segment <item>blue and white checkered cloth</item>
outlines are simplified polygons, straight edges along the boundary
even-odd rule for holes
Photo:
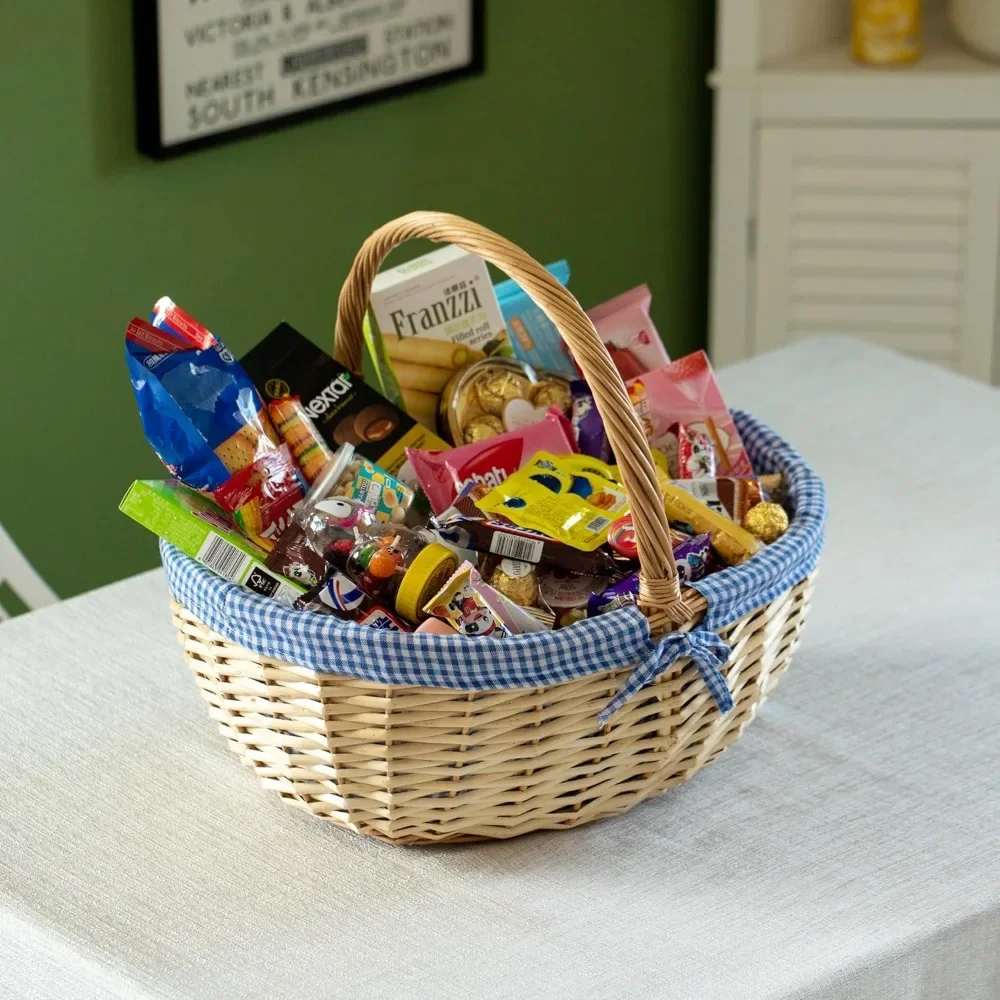
[[[623,608],[560,630],[480,642],[459,636],[388,632],[362,627],[332,617],[294,611],[218,576],[163,541],[160,552],[173,597],[214,631],[254,652],[310,668],[391,685],[407,685],[474,690],[544,687],[599,672],[636,665],[625,684],[601,715],[601,724],[637,691],[682,656],[692,658],[721,712],[732,708],[732,699],[722,670],[731,650],[715,632],[779,595],[805,577],[816,564],[823,542],[826,502],[822,481],[793,449],[751,415],[734,410],[734,417],[757,474],[782,472],[793,516],[791,526],[783,537],[740,566],[721,571],[693,584],[708,601],[708,611],[698,628],[652,640],[645,617],[635,608]]]

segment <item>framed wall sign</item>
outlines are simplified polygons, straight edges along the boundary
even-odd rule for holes
[[[484,0],[133,0],[138,147],[144,154],[163,158],[388,96],[477,73],[483,69]]]

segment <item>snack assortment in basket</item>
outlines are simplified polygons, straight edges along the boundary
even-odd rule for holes
[[[516,283],[499,288],[504,317],[517,331],[515,358],[482,261],[448,246],[375,278],[368,317],[369,362],[384,366],[378,385],[366,384],[286,323],[279,324],[238,362],[216,336],[166,298],[157,301],[150,321],[134,318],[125,332],[129,368],[146,435],[174,478],[165,484],[135,483],[121,509],[214,571],[295,608],[390,632],[435,631],[477,638],[513,637],[577,622],[639,601],[639,545],[624,484],[591,386],[565,365],[549,318],[532,313]],[[749,560],[789,526],[773,477],[757,478],[703,351],[670,362],[648,315],[649,292],[643,285],[589,313],[612,354],[649,442],[670,522],[673,557],[680,581],[690,584],[719,569]],[[569,266],[551,265],[565,284]]]
[[[125,352],[144,429],[172,478],[133,484],[121,510],[161,537],[160,550],[185,659],[229,746],[290,804],[350,830],[391,842],[448,842],[571,827],[625,811],[685,780],[736,738],[788,665],[806,615],[826,517],[823,483],[793,449],[748,413],[729,412],[703,352],[669,362],[649,317],[649,291],[641,286],[586,313],[570,292],[565,261],[544,267],[508,240],[456,215],[416,211],[376,229],[362,244],[340,292],[333,356],[282,322],[237,362],[218,336],[166,298],[128,326]],[[450,246],[376,277],[389,251],[417,237]],[[484,259],[513,279],[490,289]]]

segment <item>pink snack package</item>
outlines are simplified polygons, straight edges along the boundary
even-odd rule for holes
[[[457,496],[471,483],[481,483],[492,489],[524,464],[538,451],[547,451],[557,455],[576,453],[572,428],[564,414],[557,407],[551,407],[541,421],[518,430],[499,435],[486,441],[467,445],[446,451],[434,451],[406,448],[408,460],[435,513],[440,514],[450,507]]]
[[[716,451],[718,476],[736,478],[753,476],[753,470],[736,427],[722,396],[709,360],[704,351],[698,351],[633,379],[627,385],[630,399],[653,448],[667,442],[673,425],[679,423],[696,433],[705,434],[713,443]]]
[[[643,284],[587,311],[587,313],[608,350],[623,379],[627,380],[661,367],[670,361],[663,343],[649,315],[651,293],[647,285]]]

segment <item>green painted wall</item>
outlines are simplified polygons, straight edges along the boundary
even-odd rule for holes
[[[44,2],[11,4],[0,43],[0,90],[6,98],[0,129],[2,331],[0,335],[0,520],[59,594],[66,596],[155,565],[155,540],[116,511],[128,482],[164,474],[142,436],[122,358],[125,321],[168,292],[241,354],[283,317],[327,345],[339,286],[360,240],[379,223],[414,208],[441,208],[469,216],[511,237],[543,261],[566,255],[574,271],[571,287],[586,307],[644,280],[654,292],[654,318],[674,355],[703,343],[706,272],[709,106],[703,79],[709,63],[712,5],[705,0],[489,0],[486,75],[160,164],[134,153],[129,15],[123,0],[61,0],[57,26]]]

